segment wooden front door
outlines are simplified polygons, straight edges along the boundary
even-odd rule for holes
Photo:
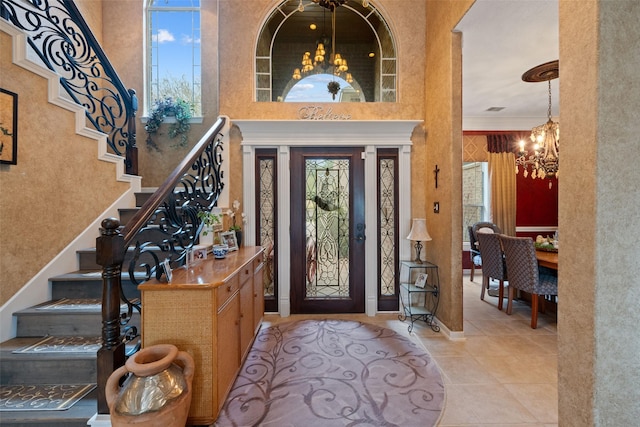
[[[362,148],[292,148],[291,156],[291,313],[355,313],[364,312],[365,283],[364,278],[365,223],[364,202],[364,161],[361,157]]]

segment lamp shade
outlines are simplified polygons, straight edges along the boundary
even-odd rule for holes
[[[432,239],[427,230],[426,223],[426,219],[422,218],[415,219],[415,217],[412,221],[412,226],[409,234],[407,237],[408,240],[415,241],[428,241],[432,240]]]

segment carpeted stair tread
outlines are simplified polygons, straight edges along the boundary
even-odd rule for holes
[[[63,360],[71,358],[77,358],[81,359],[86,358],[95,359],[97,350],[93,348],[90,344],[99,342],[100,337],[84,337],[89,345],[85,345],[82,350],[76,345],[72,350],[70,347],[68,351],[59,351],[53,352],[43,351],[39,352],[35,351],[22,351],[25,349],[39,345],[42,349],[46,343],[41,343],[48,338],[51,346],[57,339],[70,338],[79,338],[77,337],[40,337],[17,337],[0,343],[0,352],[3,362],[18,358],[24,360],[36,358],[60,359]]]
[[[5,385],[9,384],[70,383],[91,383],[96,381],[97,360],[97,347],[86,346],[83,352],[77,349],[73,351],[47,352],[23,351],[32,348],[48,337],[19,337],[0,343],[0,384]],[[99,337],[93,337],[89,339],[95,343]]]
[[[68,409],[64,410],[42,411],[3,411],[0,416],[1,422],[0,424],[4,427],[33,426],[54,427],[86,427],[88,420],[96,414],[97,410],[97,389],[94,389]]]
[[[102,271],[98,269],[84,269],[53,276],[48,279],[51,281],[85,281],[95,279],[102,281]],[[128,271],[121,272],[121,280],[129,280],[129,275]],[[136,274],[136,277],[144,278],[143,272],[139,274]]]

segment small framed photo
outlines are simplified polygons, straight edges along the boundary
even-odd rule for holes
[[[188,262],[187,266],[191,265],[207,258],[207,252],[208,250],[206,246],[199,247],[195,246],[187,252],[187,258]]]
[[[167,282],[171,283],[172,279],[172,270],[171,268],[169,259],[165,259],[162,263],[162,266],[164,270],[165,274],[167,278]]]
[[[238,246],[235,231],[231,231],[227,232],[224,232],[220,233],[220,239],[222,243],[228,245],[228,249],[230,252],[233,251],[238,250]]]
[[[420,273],[417,277],[415,282],[415,286],[419,288],[423,288],[426,286],[428,274],[424,273]]]

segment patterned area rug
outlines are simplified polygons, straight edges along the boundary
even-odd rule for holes
[[[96,384],[80,384],[76,385],[6,385],[0,386],[0,411],[56,410],[65,410],[70,408],[74,404],[95,388]]]
[[[68,337],[58,337],[50,336],[45,338],[32,345],[14,351],[11,353],[50,353],[97,352],[101,346],[101,337],[76,337],[72,336]]]
[[[304,320],[281,324],[261,330],[234,384],[215,425],[220,427],[239,426],[262,426],[281,427],[380,426],[425,427],[437,425],[444,403],[444,387],[440,371],[429,355],[417,344],[389,329],[355,321],[327,320]]]

